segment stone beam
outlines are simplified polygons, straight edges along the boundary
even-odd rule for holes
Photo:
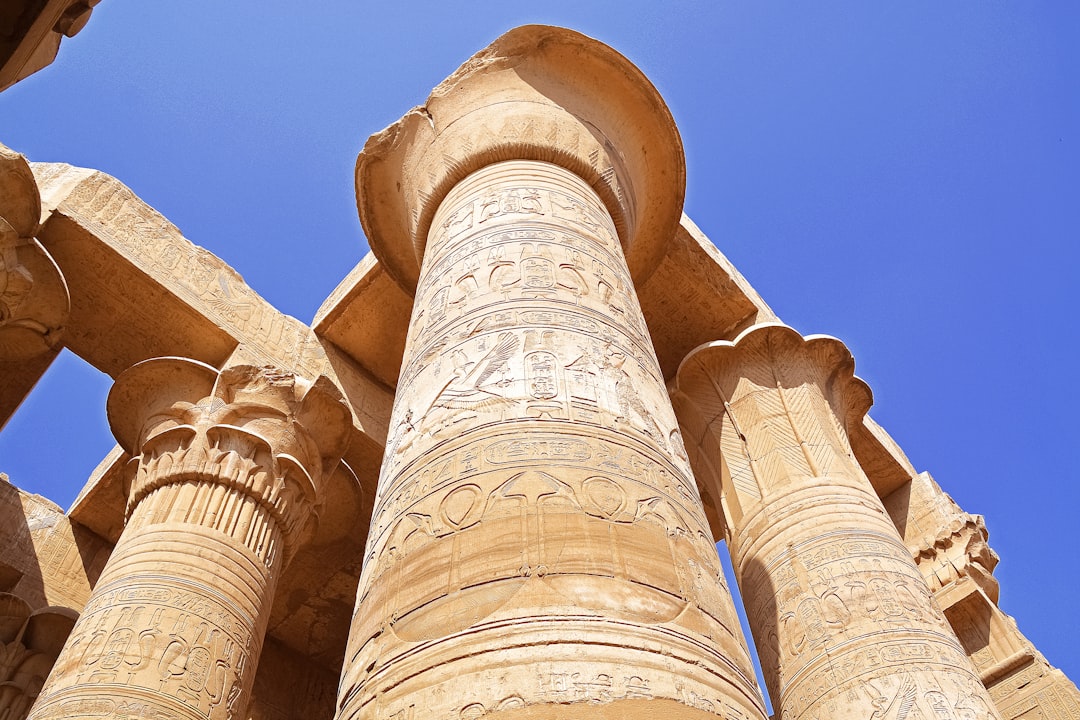
[[[335,668],[341,659],[362,555],[362,544],[377,479],[392,397],[389,389],[327,342],[326,347],[305,324],[276,310],[243,282],[242,278],[222,260],[183,237],[179,230],[114,178],[99,172],[64,165],[33,163],[43,200],[41,235],[73,279],[73,310],[68,322],[67,347],[100,370],[114,376],[146,358],[173,354],[221,367],[241,364],[272,365],[311,379],[323,374],[333,380],[347,397],[354,421],[345,460],[360,482],[336,473],[326,491],[337,500],[327,504],[333,511],[312,543],[300,551],[307,557],[289,567],[277,589],[291,600],[277,603],[269,625],[282,642]],[[123,524],[124,510],[121,468],[128,458],[118,448],[96,471],[71,509],[71,517],[115,544]],[[319,614],[326,632],[306,632],[301,618]]]
[[[242,278],[222,260],[183,237],[179,230],[115,179],[102,173],[61,164],[32,164],[42,194],[44,222],[38,234],[61,268],[70,269],[73,304],[65,346],[95,367],[113,377],[134,364],[151,357],[175,355],[192,358],[219,368],[235,362],[275,365],[309,378],[324,374],[336,381],[351,403],[355,432],[346,460],[358,469],[377,466],[388,422],[391,399],[388,389],[359,369],[333,360],[307,325],[275,309],[244,283]]]

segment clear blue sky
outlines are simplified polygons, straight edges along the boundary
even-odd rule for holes
[[[607,42],[640,66],[666,98],[682,132],[688,159],[687,211],[786,321],[803,333],[829,333],[847,342],[877,398],[872,413],[897,439],[919,469],[930,471],[967,511],[984,514],[1001,562],[1002,604],[1050,661],[1080,680],[1080,627],[1074,608],[1080,584],[1080,553],[1073,546],[1080,487],[1077,361],[1080,261],[1080,2],[728,2],[366,3],[132,2],[104,0],[81,35],[66,41],[55,64],[0,96],[0,140],[34,160],[66,162],[110,172],[180,227],[187,237],[228,261],[272,304],[305,321],[367,249],[354,207],[352,167],[365,138],[398,118],[467,57],[514,24],[537,22],[570,26]],[[67,505],[112,443],[103,418],[108,379],[71,356],[63,356],[0,436],[0,467],[16,484]]]

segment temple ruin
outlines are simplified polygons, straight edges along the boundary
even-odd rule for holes
[[[310,325],[276,311],[220,259],[194,244],[116,179],[92,169],[32,161],[0,145],[0,423],[7,420],[64,347],[115,379],[105,410],[116,441],[68,512],[0,481],[0,720],[229,719],[714,718],[764,720],[769,715],[753,669],[756,655],[778,720],[1070,720],[1080,718],[1080,694],[997,607],[996,561],[982,517],[964,512],[867,414],[873,398],[842,341],[789,328],[682,211],[686,168],[676,123],[651,82],[619,52],[569,29],[531,25],[510,31],[460,66],[419,106],[368,140],[356,164],[357,206],[372,250],[328,297]],[[36,44],[86,21],[93,3],[50,3],[41,31],[11,51],[10,85],[47,60]],[[754,642],[744,638],[716,548],[722,539],[731,555]]]

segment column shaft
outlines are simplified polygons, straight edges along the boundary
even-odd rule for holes
[[[281,533],[275,520],[252,498],[213,482],[170,484],[152,491],[134,511],[33,712],[32,718],[96,717],[107,714],[198,719],[235,717],[240,699],[247,698],[258,658],[269,615],[269,603],[278,575],[267,562],[271,547],[281,544]]]
[[[735,343],[713,343],[697,349],[685,360],[678,374],[678,390],[694,404],[681,415],[697,451],[722,455],[722,494],[730,531],[730,549],[771,696],[783,720],[823,720],[827,718],[994,718],[993,705],[922,578],[877,495],[855,461],[847,437],[847,426],[860,420],[871,402],[867,386],[852,375],[852,357],[838,340],[820,337],[805,340],[784,326],[759,326],[744,333]]]
[[[761,701],[672,411],[610,215],[596,194],[580,177],[552,163],[506,160],[484,167],[457,184],[440,204],[429,232],[375,509],[339,700],[339,718],[467,718],[512,709],[515,717],[601,717],[596,706],[614,703],[622,714],[648,710],[666,717],[764,717]]]
[[[314,525],[322,479],[336,464],[349,415],[337,392],[326,382],[309,383],[272,368],[235,367],[220,373],[205,365],[176,357],[141,362],[121,375],[109,396],[109,419],[119,442],[133,456],[126,526],[30,715],[33,720],[114,717],[231,720],[245,711],[271,610],[275,586],[287,561]]]

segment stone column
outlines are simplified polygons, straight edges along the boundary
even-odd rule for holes
[[[30,716],[34,719],[124,717],[232,720],[245,709],[268,620],[275,586],[287,561],[316,524],[321,486],[338,461],[350,417],[337,389],[323,377],[313,384],[274,369],[239,366],[221,372],[200,363],[175,357],[144,361],[119,376],[108,400],[109,421],[121,446],[132,455],[127,525]]]
[[[758,325],[747,330],[733,342],[716,342],[696,348],[683,362],[677,375],[676,405],[693,454],[715,469],[720,483],[732,557],[774,707],[782,720],[821,720],[837,718],[997,718],[991,700],[937,605],[884,507],[853,456],[847,433],[861,421],[872,401],[868,386],[853,375],[854,361],[842,342],[823,336],[803,337],[784,325]]]
[[[4,425],[60,350],[60,338],[71,309],[67,284],[55,261],[35,237],[40,222],[41,208],[38,187],[26,158],[0,143],[0,379],[0,428]]]
[[[635,292],[623,248],[672,236],[681,202],[681,150],[669,114],[640,73],[610,49],[570,31],[533,27],[511,32],[440,86],[426,108],[369,142],[358,164],[361,212],[373,248],[399,279],[416,272],[415,301],[339,696],[339,718],[474,718],[504,713],[507,718],[710,717],[765,718],[748,657]],[[410,268],[395,241],[414,241],[422,266]],[[657,153],[648,172],[642,157],[645,137]],[[415,191],[415,182],[432,182],[442,192]],[[659,220],[656,236],[634,234]],[[566,84],[583,79],[596,86],[570,89]],[[414,212],[393,214],[415,200]]]

